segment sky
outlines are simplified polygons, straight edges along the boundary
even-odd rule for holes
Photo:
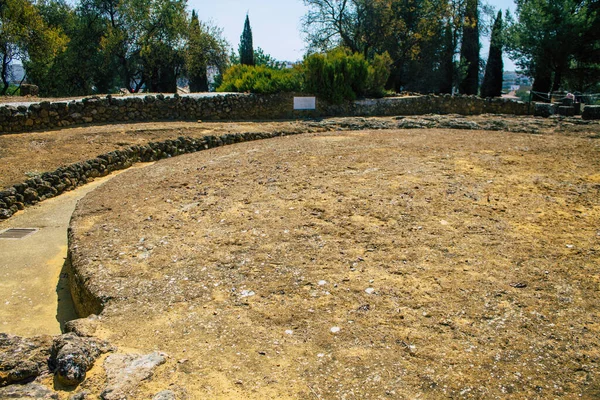
[[[254,48],[259,47],[276,59],[282,61],[294,61],[301,60],[305,52],[305,45],[301,33],[301,19],[307,10],[302,0],[188,0],[188,7],[197,11],[202,21],[211,21],[216,25],[223,28],[225,37],[233,47],[237,50],[243,28],[246,13],[249,14],[253,35]],[[498,9],[506,10],[508,8],[514,11],[514,0],[488,0],[489,4]],[[482,37],[482,56],[486,58],[489,50],[489,40]],[[514,63],[505,57],[504,62],[506,71],[515,70]]]

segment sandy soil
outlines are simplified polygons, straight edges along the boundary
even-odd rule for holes
[[[423,130],[338,132],[303,135],[235,145],[158,162],[151,167],[122,174],[81,201],[72,223],[74,260],[89,279],[88,287],[110,300],[102,315],[102,337],[122,348],[169,353],[169,359],[133,398],[147,398],[168,386],[186,392],[189,398],[429,398],[600,398],[600,142],[595,134],[529,134],[431,129]],[[102,379],[98,369],[78,390],[100,391]]]

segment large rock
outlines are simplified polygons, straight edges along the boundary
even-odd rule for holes
[[[132,393],[134,393],[141,382],[150,378],[153,374],[154,369],[166,362],[165,354],[155,352],[153,353],[144,355],[132,354],[113,354],[107,357],[104,363],[107,379],[107,385],[105,389],[101,394],[101,399],[106,400],[119,400],[133,398]]]
[[[100,322],[96,315],[93,314],[89,316],[90,317],[73,320],[66,323],[64,329],[65,333],[74,333],[78,336],[83,337],[93,337],[95,334]]]
[[[20,92],[21,96],[38,96],[39,94],[39,87],[35,85],[29,84],[22,84],[20,87]]]
[[[582,119],[587,120],[600,120],[600,106],[595,105],[593,106],[588,106],[590,105],[586,106],[585,107],[582,114]]]
[[[0,333],[0,386],[5,386],[34,379],[47,370],[48,357],[49,357],[53,339],[49,336],[41,336],[30,338],[24,338]]]
[[[534,115],[537,116],[545,117],[546,118],[551,116],[555,114],[555,107],[553,104],[549,103],[535,103],[534,110]]]
[[[34,383],[30,383],[25,385],[13,385],[6,387],[0,389],[0,399],[13,399],[24,400],[28,399],[49,400],[60,399],[57,393],[39,384]]]
[[[68,333],[54,338],[49,364],[58,381],[65,385],[70,386],[79,385],[85,378],[87,371],[91,369],[96,359],[102,354],[112,350],[112,348],[108,343],[95,338],[85,337],[80,337],[73,333]]]

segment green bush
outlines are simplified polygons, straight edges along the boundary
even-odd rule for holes
[[[223,74],[222,83],[217,89],[218,92],[248,92],[262,94],[269,94],[283,92],[297,92],[302,91],[302,86],[303,82],[301,74],[298,69],[278,69],[262,66],[234,65]]]
[[[371,63],[367,62],[361,54],[357,53],[353,54],[341,47],[324,54],[315,54],[305,57],[304,64],[305,87],[307,91],[315,94],[333,103],[338,104],[347,100],[354,100],[358,97],[367,95],[381,97],[385,94],[384,86],[389,77],[391,61],[389,54],[377,55]]]
[[[369,65],[369,74],[367,88],[367,95],[375,97],[383,97],[387,94],[385,87],[390,75],[390,67],[392,63],[392,59],[386,51],[384,54],[376,55]]]
[[[305,58],[304,62],[305,84],[307,91],[315,94],[333,103],[340,103],[346,100],[355,100],[357,96],[365,95],[368,84],[369,72],[369,65],[362,55],[356,53],[352,54],[343,49],[339,48],[324,54],[314,54]]]

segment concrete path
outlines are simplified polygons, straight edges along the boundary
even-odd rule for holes
[[[119,171],[54,198],[45,201],[18,213],[8,220],[0,221],[0,233],[10,228],[38,228],[39,231],[22,239],[0,239],[0,332],[24,336],[30,336],[42,334],[60,334],[62,323],[77,317],[74,313],[68,288],[66,274],[62,271],[67,254],[67,230],[71,216],[79,199],[113,177],[125,171]],[[149,164],[140,164],[132,168],[144,167]]]

